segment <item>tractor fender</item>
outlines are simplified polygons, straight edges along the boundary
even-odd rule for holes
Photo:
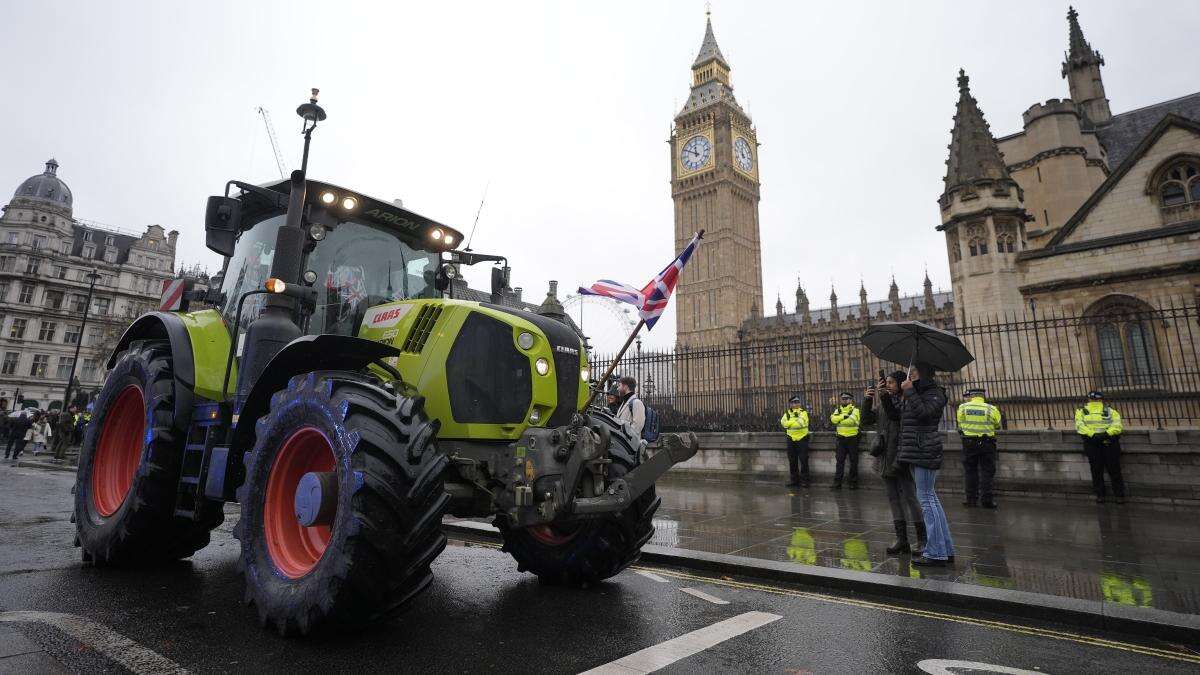
[[[231,453],[243,453],[253,448],[255,441],[254,425],[259,418],[268,412],[272,395],[287,386],[290,379],[298,375],[316,371],[338,370],[361,371],[374,362],[400,355],[400,350],[393,346],[356,337],[331,334],[301,336],[292,341],[272,357],[240,407],[230,448]]]
[[[171,350],[174,369],[174,418],[178,429],[186,429],[190,423],[192,412],[195,381],[195,366],[191,341],[185,324],[178,315],[167,312],[150,312],[136,319],[124,332],[106,363],[106,368],[110,369],[115,365],[118,355],[134,342],[142,340],[168,340]]]

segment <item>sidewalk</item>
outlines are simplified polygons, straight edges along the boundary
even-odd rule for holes
[[[1001,500],[998,511],[963,507],[961,494],[938,491],[947,512],[956,549],[956,563],[945,569],[909,567],[907,557],[888,557],[884,550],[894,539],[890,511],[882,489],[833,491],[824,485],[801,491],[772,484],[747,484],[670,479],[658,482],[662,505],[656,517],[656,533],[650,544],[769,560],[951,581],[1194,614],[1200,611],[1200,509],[1138,505],[1121,506],[1011,498]]]

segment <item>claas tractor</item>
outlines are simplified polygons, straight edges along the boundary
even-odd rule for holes
[[[233,181],[207,203],[206,244],[225,259],[210,289],[188,291],[185,306],[204,299],[210,308],[151,312],[136,319],[118,341],[82,444],[73,513],[83,560],[99,566],[141,566],[185,558],[206,546],[229,501],[241,505],[236,528],[246,601],[256,606],[261,623],[284,634],[305,633],[390,618],[429,585],[432,563],[446,545],[442,516],[492,517],[516,565],[553,584],[585,586],[615,575],[636,560],[653,531],[656,478],[696,452],[695,436],[666,434],[656,453],[601,407],[592,407],[586,349],[574,329],[554,319],[503,305],[446,297],[459,266],[503,258],[456,250],[461,233],[400,206],[306,177],[311,132],[326,115],[314,97],[297,111],[303,117],[304,161],[288,180],[262,186]]]

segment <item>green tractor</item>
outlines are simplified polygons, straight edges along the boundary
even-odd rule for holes
[[[151,312],[133,321],[114,351],[81,450],[73,511],[84,562],[137,567],[188,557],[208,544],[210,531],[222,522],[224,502],[239,502],[238,538],[246,601],[256,605],[261,623],[287,635],[379,620],[393,615],[431,582],[430,565],[447,544],[440,525],[445,516],[492,517],[518,567],[555,584],[587,585],[615,575],[635,560],[653,532],[656,478],[696,452],[695,437],[666,434],[656,454],[601,407],[591,407],[587,354],[575,330],[550,318],[500,305],[444,297],[458,265],[504,259],[455,249],[461,233],[400,207],[305,176],[311,132],[326,115],[314,97],[297,110],[304,120],[304,161],[288,180],[264,187],[233,181],[207,204],[207,246],[225,257],[223,270],[207,293],[189,292],[184,300],[206,300],[214,309]],[[493,268],[493,287],[504,287],[507,268]]]

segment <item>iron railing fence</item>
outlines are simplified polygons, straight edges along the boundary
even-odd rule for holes
[[[1074,413],[1090,389],[1104,390],[1108,403],[1119,411],[1128,427],[1171,428],[1200,426],[1200,312],[1196,303],[1180,301],[1153,307],[1137,304],[1111,306],[1100,314],[1070,314],[1049,310],[990,316],[952,328],[976,358],[960,372],[939,375],[951,399],[944,418],[944,428],[954,429],[954,409],[966,386],[984,386],[988,400],[1002,409],[1006,429],[1072,429]],[[830,429],[828,416],[840,391],[851,391],[858,400],[881,370],[890,372],[901,366],[876,359],[859,341],[863,324],[840,329],[836,325],[785,337],[750,336],[731,346],[660,351],[631,351],[617,368],[617,375],[630,374],[640,381],[642,397],[658,411],[664,430],[774,431],[790,396],[798,395],[810,412],[814,429]],[[593,356],[593,373],[604,373],[612,356]]]

